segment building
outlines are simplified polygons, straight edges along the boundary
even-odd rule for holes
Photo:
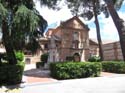
[[[74,16],[74,17],[64,22],[61,22],[59,26],[55,29],[50,29],[45,33],[47,39],[48,37],[48,44],[49,48],[48,53],[49,53],[49,57],[48,61],[51,62],[65,61],[69,58],[73,56],[75,61],[87,61],[91,54],[92,55],[98,55],[98,44],[95,42],[89,39],[89,30],[88,26],[83,23],[77,16]]]
[[[98,55],[98,44],[89,38],[89,28],[76,16],[74,16],[74,17],[64,22],[61,22],[59,26],[55,29],[50,29],[45,33],[46,37],[43,37],[39,39],[39,42],[41,46],[41,49],[34,55],[29,51],[25,51],[25,62],[28,63],[35,63],[40,61],[40,58],[41,54],[48,53],[49,55],[48,62],[53,62],[64,61],[68,60],[73,57],[74,59],[74,61],[87,61],[91,54],[92,55]]]
[[[102,47],[103,47],[103,50],[104,60],[109,61],[115,60],[115,61],[119,60],[123,60],[123,57],[121,49],[120,42],[118,41],[114,41],[116,42],[104,43]]]

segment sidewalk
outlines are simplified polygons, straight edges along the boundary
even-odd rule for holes
[[[31,65],[26,65],[25,67],[24,74],[23,78],[24,76],[23,81],[28,84],[41,83],[48,83],[57,81],[57,80],[52,78],[51,76],[50,78],[50,72],[51,71],[47,70],[36,69],[35,64],[29,64]]]
[[[28,76],[24,77],[26,78],[26,83],[28,84],[41,83],[51,83],[57,81],[59,81],[50,77],[42,77]],[[117,74],[105,72],[101,72],[101,75],[99,76],[103,77],[116,75]]]
[[[50,76],[50,72],[48,70],[44,70],[36,69],[35,64],[29,64],[31,65],[26,65],[25,67],[24,76],[24,80],[27,84],[42,83],[51,83],[57,81],[59,80],[54,79],[51,77]],[[103,77],[115,75],[115,73],[103,72],[102,71],[100,76]]]
[[[114,75],[113,77],[111,76],[102,77],[90,78],[73,79],[67,80],[61,80],[57,82],[49,83],[42,84],[44,83],[28,86],[27,86],[23,88],[22,89],[22,93],[125,93],[125,73],[123,76],[119,75],[120,76]]]
[[[109,76],[116,75],[116,73],[112,73],[106,72],[101,72],[100,76],[103,77]]]
[[[35,65],[31,64],[33,65],[26,65],[24,74],[23,79],[26,82],[23,84],[21,84],[19,88],[7,89],[9,88],[0,88],[0,93],[6,93],[6,91],[8,91],[7,93],[125,93],[125,87],[124,89],[125,83],[125,74],[117,74],[105,72],[101,72],[101,76],[100,77],[84,78],[78,79],[60,80],[56,80],[50,77],[49,74],[50,72],[47,70],[43,70],[37,69],[36,70]]]
[[[29,77],[27,74],[27,83],[29,84],[21,89],[22,93],[125,93],[125,87],[124,89],[125,83],[125,74],[118,74],[105,72],[101,72],[101,73],[100,77],[94,77],[77,79],[61,80],[56,80],[50,77],[49,75],[49,71],[45,70],[34,69],[30,69],[30,72],[31,70]],[[32,78],[32,74],[35,76],[33,77]],[[26,71],[28,71],[27,69]]]
[[[1,89],[0,87],[0,93],[125,93],[125,87],[124,89],[125,83],[125,74],[117,74],[119,75],[115,74],[116,75],[112,74],[114,75],[101,77],[89,78],[74,79],[66,80],[60,80],[56,82],[47,83],[31,84],[31,85],[20,88],[16,88],[10,89],[3,88]]]

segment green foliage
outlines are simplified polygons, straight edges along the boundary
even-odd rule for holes
[[[48,59],[48,54],[46,53],[44,54],[42,54],[41,57],[41,61],[46,63]]]
[[[34,39],[30,39],[30,42],[26,44],[25,48],[27,48],[25,49],[31,51],[32,54],[35,54],[38,50],[39,48],[39,51],[41,47],[40,46],[39,42]]]
[[[36,64],[36,68],[44,67],[44,64],[46,63],[42,62],[37,62]]]
[[[7,54],[8,58],[8,62],[11,64],[16,64],[17,62],[17,61],[14,54],[14,50],[21,50],[25,49],[25,45],[31,41],[32,43],[34,39],[36,41],[37,41],[39,37],[43,34],[44,31],[47,26],[47,23],[42,16],[40,16],[39,12],[35,9],[33,0],[0,0],[0,29],[1,27],[3,41],[2,41],[5,47]],[[11,47],[7,49],[7,46]],[[27,40],[28,36],[30,38]],[[36,36],[37,33],[37,38]],[[35,32],[35,36],[34,34]]]
[[[20,51],[16,51],[15,53],[17,61],[23,61],[24,59],[24,53]],[[2,59],[6,61],[8,60],[7,55],[6,53],[2,53],[4,54],[0,54],[1,56],[0,55],[1,59]]]
[[[7,11],[5,7],[0,3],[0,21],[2,17],[2,19],[5,18],[7,15]]]
[[[108,12],[106,6],[106,5],[101,3],[100,0],[66,0],[66,5],[67,3],[68,7],[74,15],[78,15],[84,18],[86,19],[84,20],[91,20],[94,16],[94,10],[93,12],[94,8],[97,10],[95,11],[98,16],[102,11],[105,15],[106,13],[106,17],[110,16],[108,14]]]
[[[60,1],[63,1],[61,0],[40,0],[41,5],[44,5],[49,7],[47,8],[57,9],[57,10],[61,8],[57,7],[59,5]]]
[[[23,61],[24,59],[24,53],[20,51],[16,51],[18,52],[15,52],[16,58],[18,61]]]
[[[114,4],[114,8],[117,10],[119,10],[121,7],[124,1],[125,0],[112,0],[113,4]]]
[[[92,62],[94,63],[88,62],[63,62],[63,63],[61,62],[59,63],[51,63],[50,66],[51,76],[57,79],[69,79],[80,78],[91,77],[95,77],[100,75],[101,69],[101,63],[98,63],[94,62],[96,63]]]
[[[92,56],[87,60],[90,62],[100,62],[101,60],[99,56]]]
[[[102,67],[103,71],[117,73],[125,73],[125,62],[121,62],[114,61],[110,62],[102,62]]]
[[[17,11],[16,11],[14,19],[14,23],[16,26],[19,32],[19,30],[24,30],[25,27],[25,29],[30,28],[26,31],[30,30],[28,31],[33,31],[37,28],[35,27],[39,27],[38,26],[39,17],[35,14],[33,10],[28,9],[26,6],[23,5],[19,6],[19,7]]]
[[[21,83],[23,73],[25,64],[23,63],[25,62],[17,62],[19,63],[15,65],[11,65],[7,63],[2,63],[4,64],[0,65],[0,86],[3,85],[10,85],[17,84]]]

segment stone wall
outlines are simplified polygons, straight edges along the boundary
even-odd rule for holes
[[[112,43],[104,44],[103,47],[104,60],[110,60],[108,61],[113,60],[123,60],[122,54],[121,47],[119,42],[114,42]]]
[[[35,56],[31,55],[25,55],[25,63],[28,64],[35,64],[36,62],[40,62],[40,55],[33,55]]]

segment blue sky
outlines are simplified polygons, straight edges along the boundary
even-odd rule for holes
[[[43,17],[47,20],[49,27],[49,28],[53,28],[57,26],[61,21],[65,21],[70,18],[72,17],[70,10],[65,6],[63,6],[63,8],[59,11],[55,11],[51,10],[46,7],[42,7],[41,9],[39,2],[36,2],[36,7],[37,9]],[[100,28],[102,40],[118,41],[119,39],[117,31],[111,17],[107,18],[105,18],[103,14],[102,14],[98,16],[100,25]],[[88,21],[86,21],[82,18],[80,18],[84,23],[88,25],[90,29],[89,33],[89,37],[93,39],[96,39],[96,30],[94,22],[94,17],[92,20]],[[124,4],[123,2],[121,9],[118,12],[118,13],[121,19],[122,18],[125,22],[125,0],[124,0]]]
[[[119,40],[119,36],[118,35],[117,30],[113,22],[111,17],[107,18],[105,18],[103,14],[102,14],[98,16],[100,27],[101,35],[103,40],[109,40],[118,41]],[[118,11],[117,11],[121,19],[122,18],[125,22],[125,0],[120,10]],[[95,26],[94,22],[91,22],[88,24],[91,30],[90,34],[90,38],[91,36],[93,39],[96,34],[95,32],[96,28],[95,30]],[[95,35],[93,35],[94,33]]]

